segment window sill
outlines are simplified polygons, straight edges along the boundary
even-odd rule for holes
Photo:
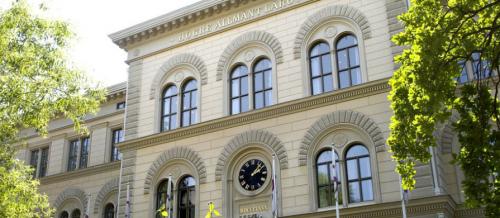
[[[374,205],[377,203],[374,201],[367,201],[365,202],[353,203],[349,203],[346,207],[340,204],[339,205],[339,209],[352,208],[361,207],[370,205]],[[318,212],[323,212],[335,210],[335,206],[330,206],[328,207],[319,208],[315,211]]]

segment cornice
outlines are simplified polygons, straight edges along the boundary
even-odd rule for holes
[[[238,115],[228,116],[217,119],[204,122],[188,127],[151,135],[122,142],[117,145],[122,152],[126,150],[143,148],[153,146],[159,144],[178,140],[218,131],[234,127],[256,122],[286,115],[322,107],[347,101],[388,92],[390,89],[387,79],[383,79],[366,83],[361,85],[316,96],[308,97],[275,105],[264,109],[247,112]]]
[[[125,110],[117,110],[117,111],[99,116],[84,120],[85,123],[88,123],[93,122],[97,120],[106,118],[121,114],[124,114]],[[49,134],[57,131],[69,128],[73,128],[74,126],[74,124],[73,123],[66,125],[56,128],[47,130]],[[41,135],[35,134],[33,135],[27,136],[23,138],[25,140],[38,137]],[[61,134],[59,134],[53,137],[55,137],[60,135],[64,135],[65,138],[68,135],[65,133]],[[97,126],[101,124],[97,124],[90,127],[91,130],[93,126]]]
[[[159,33],[163,33],[168,32],[196,21],[202,20],[215,14],[218,14],[222,12],[239,6],[242,4],[246,4],[251,1],[258,1],[256,0],[202,0],[169,13],[157,17],[135,25],[109,35],[113,42],[124,49],[127,45],[139,42]]]
[[[454,201],[449,195],[443,195],[441,196],[437,196],[410,200],[407,206],[407,213],[412,216],[426,215],[431,214],[442,213],[453,216],[456,206]],[[366,206],[358,207],[344,208],[340,210],[343,218],[362,218],[371,217],[375,218],[378,217],[382,218],[391,217],[402,217],[401,201],[394,201],[396,202],[380,203]],[[326,211],[317,212],[287,216],[282,217],[284,218],[318,218],[335,217],[335,210],[328,210]]]
[[[60,174],[51,175],[46,177],[40,178],[40,184],[43,185],[75,179],[80,177],[94,175],[100,173],[104,173],[115,170],[119,170],[120,166],[120,161],[114,161],[116,162],[112,162],[99,165],[93,166],[83,169],[79,169],[74,171],[59,173]]]

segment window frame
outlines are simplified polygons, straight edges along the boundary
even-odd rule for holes
[[[230,115],[235,115],[247,112],[251,109],[249,108],[243,111],[242,100],[245,97],[247,97],[247,101],[250,108],[250,93],[251,93],[249,85],[250,75],[249,68],[244,64],[239,63],[234,66],[230,72],[229,77],[229,97]],[[241,67],[245,67],[246,69],[246,74],[244,75],[240,75],[238,76],[233,78],[233,74],[235,74],[237,69]],[[233,93],[234,91],[232,87],[234,81],[237,81],[238,83],[239,90],[238,91],[239,95],[233,97]],[[242,79],[245,78],[246,76],[247,82],[247,92],[246,94],[242,94],[242,84]],[[233,100],[237,100],[239,103],[239,108],[238,112],[233,112]]]
[[[161,108],[160,113],[160,132],[164,132],[173,130],[177,128],[178,127],[178,123],[179,109],[178,111],[179,103],[178,105],[179,97],[179,90],[175,84],[170,84],[166,85],[164,89],[162,91],[160,105]],[[170,113],[165,115],[165,102],[166,100],[170,100],[169,109],[170,107]],[[171,88],[175,88],[176,93],[172,95],[166,96],[166,92]],[[164,125],[164,119],[168,117],[169,121],[169,128],[166,129]],[[171,99],[175,99],[176,105],[176,107],[172,107],[172,102],[175,102]],[[172,127],[172,121],[176,121],[175,122]],[[175,109],[175,112],[172,112],[172,109]],[[175,119],[171,118],[175,115]]]
[[[309,89],[311,96],[320,95],[326,93],[335,91],[335,87],[334,84],[335,84],[333,75],[334,69],[332,58],[333,54],[332,49],[330,45],[327,41],[323,40],[318,40],[314,42],[313,42],[309,48],[307,52],[307,58],[309,73],[309,83],[310,89]],[[326,53],[321,53],[314,56],[312,56],[312,50],[321,44],[324,44],[328,46],[328,52]],[[318,76],[313,76],[313,68],[312,61],[315,57],[319,59],[320,71],[321,71]],[[331,72],[329,73],[324,73],[323,70],[323,58],[324,56],[328,56],[330,60],[330,66]],[[332,90],[330,91],[325,91],[325,86],[324,85],[325,81],[325,77],[328,77],[326,76],[331,76],[332,84]],[[313,81],[319,78],[321,81],[321,92],[316,94],[314,94],[314,85]]]
[[[123,128],[119,127],[121,128],[112,129],[111,132],[112,136],[111,139],[111,143],[110,162],[112,162],[121,160],[121,154],[116,147],[116,143],[117,144],[124,141],[124,132]],[[116,132],[120,131],[122,133],[118,135],[118,140],[117,137]],[[121,137],[121,141],[120,139]]]
[[[177,212],[177,217],[181,217],[181,210],[186,210],[188,218],[193,217],[195,217],[196,213],[196,204],[190,204],[190,191],[194,191],[195,195],[194,193],[195,199],[192,201],[196,202],[196,180],[193,176],[189,175],[186,175],[182,176],[177,185],[177,194],[176,192],[177,198],[176,206]],[[186,191],[188,205],[184,208],[181,207],[181,197],[184,191],[185,193]],[[189,179],[187,178],[191,178],[195,183],[194,185],[190,186],[186,186],[184,187],[181,185],[184,180]],[[191,210],[193,210],[193,213],[191,217],[191,214]]]
[[[90,154],[91,144],[91,139],[90,135],[88,136],[83,136],[75,138],[68,140],[69,141],[68,146],[66,162],[66,171],[69,172],[89,167]],[[84,141],[88,142],[87,143],[85,152],[83,152],[83,146],[82,146]],[[71,166],[71,161],[74,156],[75,166],[73,169]],[[75,142],[75,149],[76,151],[74,155],[72,155],[72,149]],[[85,157],[85,161],[82,160],[82,157]],[[85,163],[85,165],[81,164]]]
[[[363,76],[361,65],[361,55],[359,45],[359,40],[356,34],[350,33],[341,33],[334,41],[335,61],[337,80],[337,89],[339,90],[362,84],[363,80],[362,76]],[[351,36],[354,37],[356,41],[356,45],[352,45],[338,49],[338,44],[343,38]],[[349,51],[352,48],[357,48],[358,54],[359,63],[355,66],[351,66],[350,56]],[[348,67],[344,69],[340,70],[339,61],[339,53],[342,51],[346,51],[347,61],[347,63]],[[340,76],[341,72],[348,72],[349,78],[349,85],[346,87],[341,87],[341,81]],[[361,80],[359,84],[354,84],[353,86],[352,70],[358,68],[359,70],[360,75],[360,80]]]
[[[251,76],[252,92],[252,96],[249,98],[252,98],[253,105],[250,110],[256,110],[265,108],[273,105],[273,62],[268,58],[264,56],[258,59],[254,62],[252,66],[252,70],[250,72]],[[256,91],[256,78],[258,74],[262,74],[262,89],[258,91]],[[262,61],[268,61],[269,63],[269,67],[258,71],[256,69],[258,65]],[[263,93],[263,106],[259,108],[258,109],[256,103],[257,101],[257,95],[261,93]],[[271,86],[267,89],[265,85],[266,73],[270,75],[271,79],[270,84],[271,82]],[[270,102],[266,102],[266,95],[269,91],[271,95],[271,97]]]
[[[181,92],[179,92],[178,100],[180,97],[180,127],[187,127],[195,124],[198,123],[198,107],[199,109],[198,102],[199,97],[198,92],[198,80],[197,80],[193,78],[189,78],[185,79],[181,87]],[[189,94],[189,101],[190,105],[186,110],[184,107],[185,102],[184,99],[184,95],[187,95],[185,94]],[[185,90],[189,83],[193,82],[194,80],[195,84],[195,88],[187,91]],[[185,112],[189,112],[189,120],[187,125],[184,125]],[[195,120],[191,119],[193,118],[192,114],[193,110],[196,115]],[[195,96],[194,107],[193,106],[193,95]]]
[[[345,174],[345,178],[347,190],[346,195],[347,193],[347,199],[348,204],[353,204],[369,202],[375,200],[375,194],[374,190],[375,190],[373,182],[373,177],[371,157],[369,149],[362,143],[355,143],[346,147],[346,151],[344,157],[344,167],[346,172]],[[349,187],[349,183],[354,182],[358,184],[359,196],[360,202],[351,202]],[[367,180],[371,180],[372,200],[363,200],[363,193],[362,182]],[[367,154],[348,158],[347,156],[350,150],[356,146],[360,146],[367,150]],[[356,160],[357,175],[357,179],[349,179],[348,160]],[[370,177],[362,177],[361,172],[361,168],[360,159],[368,158],[369,163],[369,167]]]
[[[317,201],[318,208],[326,208],[333,206],[335,206],[335,202],[328,202],[334,199],[334,192],[334,185],[331,179],[331,174],[332,160],[324,162],[318,164],[318,160],[321,155],[325,152],[332,151],[332,149],[321,149],[316,155],[314,167],[315,173],[316,184],[315,185]],[[341,174],[342,167],[338,153],[334,151],[337,157],[336,162],[336,170],[338,170],[338,188],[340,189],[339,196],[339,205],[342,205],[343,201],[343,190],[342,186],[343,182],[342,183],[343,178]],[[328,170],[328,177],[329,185],[320,185],[319,182],[319,169],[318,171],[320,165],[326,165]],[[327,200],[327,206],[321,207],[320,198],[320,188],[324,187],[328,187]]]

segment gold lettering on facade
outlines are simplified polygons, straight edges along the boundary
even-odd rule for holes
[[[212,22],[192,29],[178,34],[176,43],[180,43],[203,36],[216,31],[256,18],[267,14],[272,13],[290,6],[305,1],[303,0],[275,0],[275,1],[268,3],[264,5],[242,11],[235,14],[224,17]]]
[[[247,207],[241,207],[240,210],[240,214],[246,214],[260,212],[264,212],[268,210],[268,208],[267,204],[264,204],[255,206]]]

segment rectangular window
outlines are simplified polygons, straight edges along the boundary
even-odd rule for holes
[[[33,173],[32,174],[33,178],[36,178],[37,176],[38,159],[39,154],[39,150],[37,149],[38,150],[33,150],[31,151],[30,160],[30,165],[33,169]]]
[[[124,109],[126,107],[126,103],[124,102],[119,102],[118,104],[117,102],[116,108],[117,110],[122,109]]]
[[[120,153],[119,153],[117,148],[116,145],[124,140],[124,133],[123,129],[115,129],[117,130],[113,130],[112,141],[111,146],[112,144],[111,151],[111,161],[116,161],[121,159],[120,157]]]
[[[72,171],[76,169],[77,167],[77,161],[78,153],[79,141],[78,139],[70,142],[69,147],[68,162],[67,171]]]
[[[32,174],[33,178],[43,177],[46,176],[48,161],[48,155],[49,149],[50,148],[46,147],[44,148],[36,149],[31,151],[30,160],[30,165],[33,169],[34,170]]]
[[[86,168],[88,163],[88,156],[90,141],[89,137],[86,137],[81,139],[80,157],[79,168]]]
[[[45,177],[47,173],[48,160],[49,148],[47,147],[42,149],[41,150],[40,168],[39,177]]]

